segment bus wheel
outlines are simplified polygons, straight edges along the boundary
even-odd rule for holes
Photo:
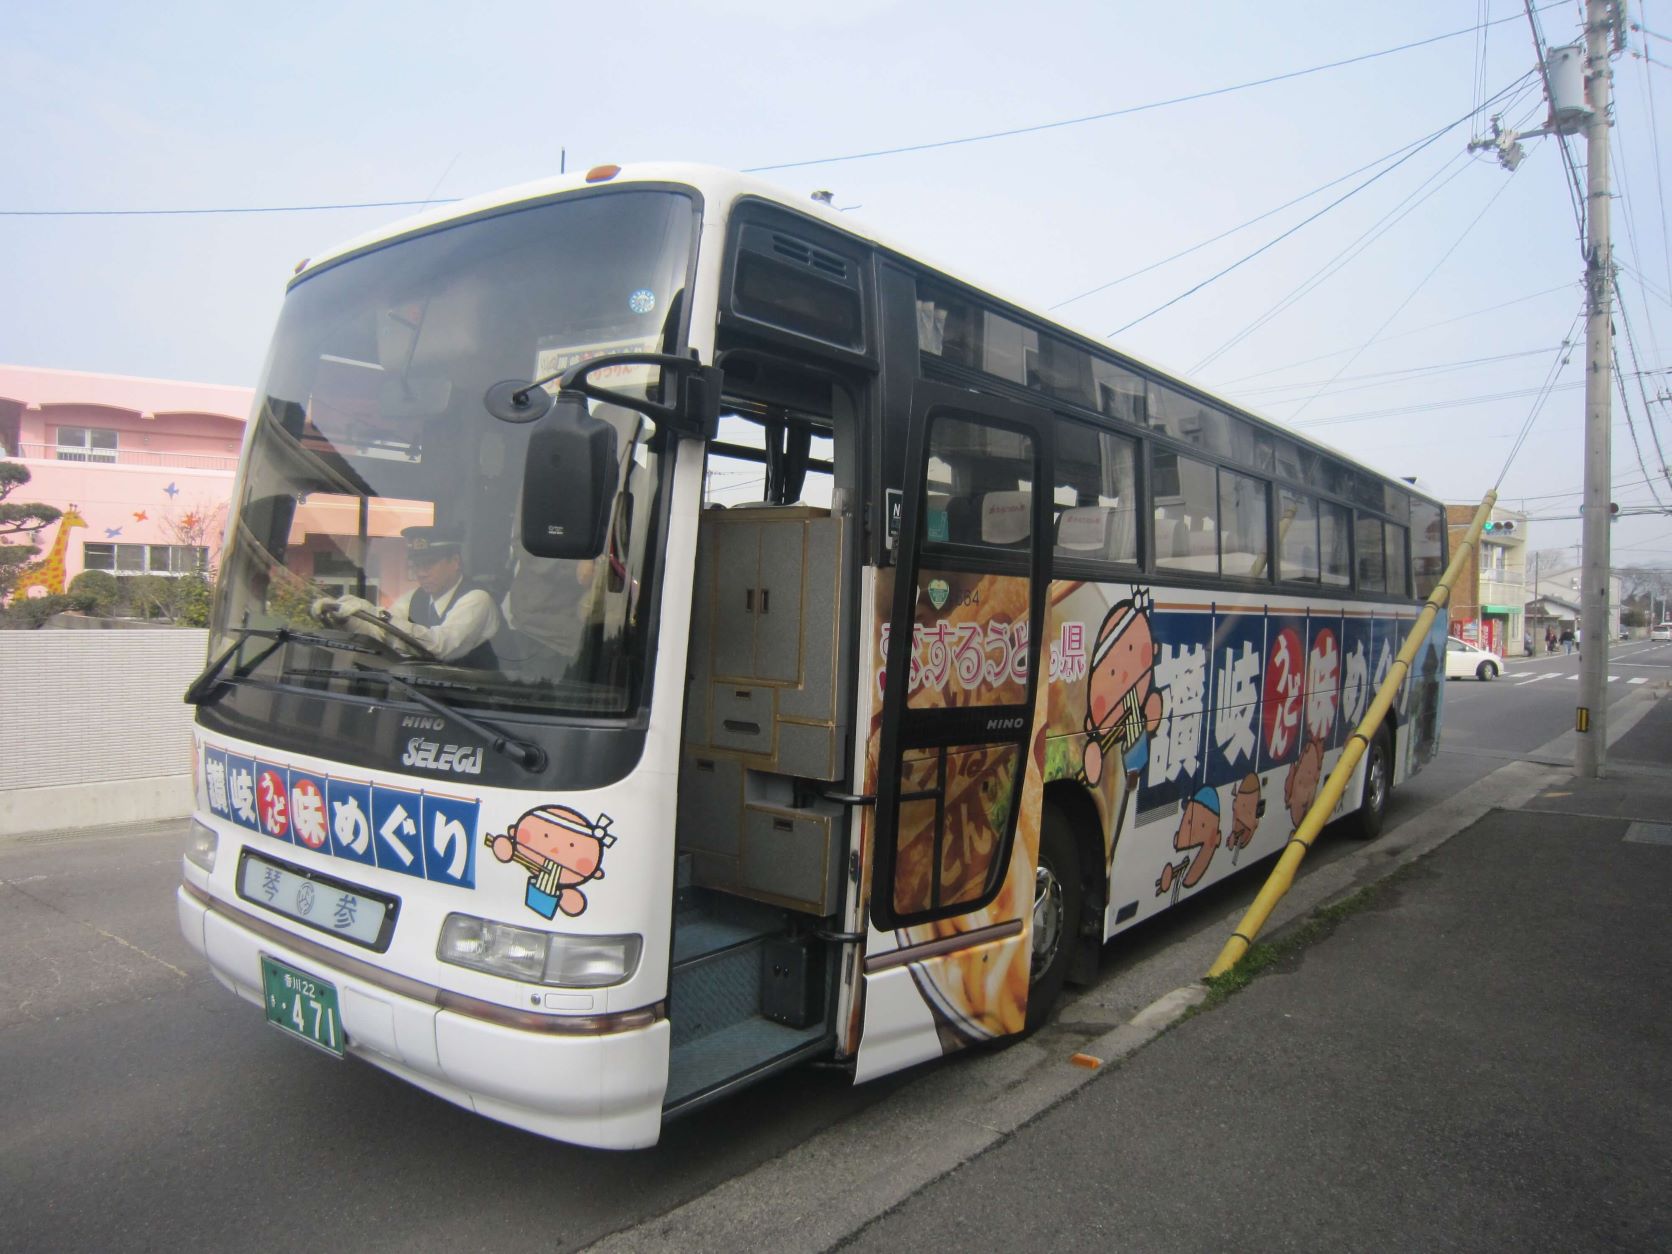
[[[1062,812],[1047,802],[1041,815],[1041,835],[1032,914],[1030,979],[1025,1026],[1030,1032],[1044,1023],[1060,995],[1078,936],[1083,892],[1077,850]]]
[[[1352,833],[1360,839],[1368,840],[1379,836],[1382,831],[1392,783],[1392,764],[1391,739],[1386,728],[1379,730],[1366,751],[1364,759],[1364,781],[1360,807],[1353,816],[1351,822]]]

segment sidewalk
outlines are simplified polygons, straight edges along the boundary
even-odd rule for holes
[[[1139,1051],[1052,1110],[862,1229],[843,1248],[895,1251],[951,1241],[994,1249],[1672,1249],[1672,1009],[1667,980],[1672,945],[1672,699],[1663,699],[1610,750],[1610,779],[1592,785],[1554,774],[1545,790],[1521,808],[1495,810],[1382,886],[1369,906],[1217,1008],[1175,1026],[1165,1047]]]

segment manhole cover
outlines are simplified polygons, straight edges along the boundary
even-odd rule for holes
[[[1672,846],[1672,825],[1642,822],[1631,822],[1623,839],[1628,842]]]

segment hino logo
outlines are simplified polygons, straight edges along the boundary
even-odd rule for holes
[[[404,728],[420,730],[440,731],[445,727],[445,721],[437,717],[414,715],[409,714],[402,717],[400,725]]]
[[[1010,731],[1021,730],[1026,720],[1021,716],[990,719],[985,729],[989,732]]]
[[[463,774],[477,775],[481,773],[484,751],[481,747],[449,744],[444,746],[418,737],[409,739],[401,761],[404,766]]]

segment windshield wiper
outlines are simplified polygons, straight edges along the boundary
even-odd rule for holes
[[[469,686],[442,680],[419,680],[391,671],[355,663],[355,671],[381,676],[404,691],[410,698],[439,715],[455,722],[486,740],[491,748],[531,773],[539,773],[545,769],[548,759],[543,748],[531,742],[519,740],[492,726],[423,691],[424,687],[470,691]]]
[[[295,642],[375,655],[379,652],[374,648],[290,628],[243,627],[236,630],[234,641],[210,662],[189,686],[183,697],[184,702],[200,707],[210,703],[248,674],[285,644]],[[270,639],[273,643],[236,668],[231,676],[217,683],[221,674],[246,641],[252,637]]]

